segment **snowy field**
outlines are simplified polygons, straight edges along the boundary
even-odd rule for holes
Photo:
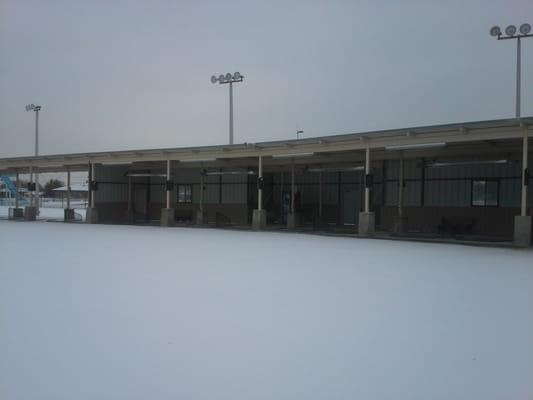
[[[232,399],[399,399],[532,400],[533,394],[533,251],[275,233],[253,233],[209,229],[114,226],[0,221],[0,398],[8,400],[63,399]]]

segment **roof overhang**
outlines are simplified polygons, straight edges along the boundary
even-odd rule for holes
[[[255,159],[260,156],[276,158],[276,163],[283,164],[298,159],[305,160],[305,158],[317,160],[333,153],[348,152],[369,149],[401,148],[406,146],[436,143],[457,144],[475,142],[522,138],[525,132],[530,138],[533,134],[533,116],[519,119],[504,119],[417,127],[326,136],[296,140],[291,140],[212,146],[97,152],[6,158],[0,159],[0,171],[14,171],[25,172],[31,167],[37,167],[41,171],[63,171],[67,169],[74,171],[86,170],[89,163],[112,165],[124,165],[143,162],[162,162],[169,160],[186,163],[192,166],[203,165],[213,160],[220,162],[236,160]]]

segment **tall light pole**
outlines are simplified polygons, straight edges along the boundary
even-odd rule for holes
[[[41,109],[40,105],[29,104],[25,106],[26,111],[35,111],[35,156],[39,156],[39,112]],[[37,215],[38,215],[39,203],[39,184],[38,173],[36,169],[35,176],[35,186],[36,184],[35,193],[35,206]]]
[[[507,26],[505,30],[505,36],[502,35],[502,32],[499,26],[495,26],[490,29],[490,35],[497,38],[499,40],[503,40],[516,39],[517,41],[516,75],[516,110],[515,114],[516,118],[520,118],[521,110],[521,39],[524,38],[533,36],[533,34],[530,34],[531,30],[531,24],[525,23],[519,27],[519,33],[518,35],[516,26],[512,25]]]
[[[238,72],[233,73],[235,74],[228,73],[225,75],[221,74],[218,77],[214,75],[211,77],[211,81],[214,85],[217,81],[221,84],[229,84],[229,143],[230,145],[234,143],[233,126],[233,83],[242,82],[244,77]]]

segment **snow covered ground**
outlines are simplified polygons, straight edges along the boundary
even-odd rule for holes
[[[240,232],[226,230],[13,222],[0,220],[0,399],[207,399],[456,399],[533,399],[533,251],[329,237],[293,234]]]

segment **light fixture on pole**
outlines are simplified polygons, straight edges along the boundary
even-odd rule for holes
[[[35,111],[35,156],[39,156],[39,112],[41,109],[40,105],[29,104],[25,106],[26,111]],[[39,183],[38,174],[36,170],[35,175],[35,183],[36,189],[35,187],[36,199],[35,206],[37,211],[39,208]],[[38,216],[38,210],[37,213]]]
[[[242,82],[244,77],[238,72],[233,73],[235,74],[228,73],[224,75],[222,74],[218,76],[218,77],[214,75],[210,78],[212,83],[229,84],[229,143],[231,146],[234,142],[233,127],[233,83]]]
[[[516,87],[516,110],[515,114],[516,118],[520,118],[521,108],[521,42],[521,38],[532,37],[531,30],[531,25],[527,23],[523,23],[518,30],[519,34],[518,35],[516,26],[512,25],[507,26],[505,30],[505,35],[504,37],[499,26],[495,26],[490,29],[490,35],[497,38],[499,40],[503,40],[516,39],[517,41]]]

